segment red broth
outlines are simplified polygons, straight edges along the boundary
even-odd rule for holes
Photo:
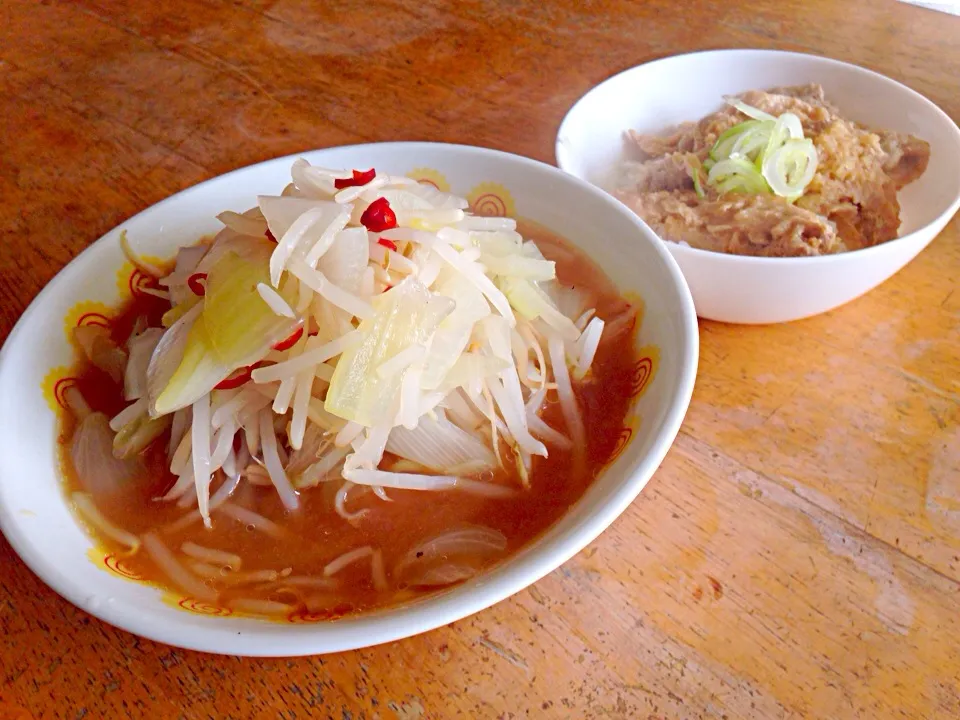
[[[243,480],[230,502],[265,516],[283,528],[284,536],[276,538],[214,510],[212,530],[199,521],[172,531],[169,527],[191,511],[156,499],[172,486],[174,479],[167,467],[167,433],[144,452],[143,471],[121,496],[93,499],[101,513],[118,526],[138,535],[153,531],[183,561],[178,549],[187,541],[242,557],[241,572],[273,570],[293,578],[322,578],[324,567],[343,553],[366,545],[381,550],[389,582],[386,590],[374,587],[369,557],[350,564],[335,575],[336,587],[285,586],[284,581],[231,586],[217,578],[205,582],[219,591],[218,606],[239,608],[238,598],[274,602],[278,617],[321,620],[391,605],[436,592],[444,588],[407,587],[390,573],[407,553],[431,537],[464,524],[485,526],[501,532],[508,542],[505,551],[484,559],[483,566],[499,562],[531,542],[564,515],[582,496],[622,441],[625,419],[631,402],[635,365],[635,312],[616,342],[602,342],[589,376],[575,387],[587,430],[586,471],[573,472],[570,452],[548,445],[549,458],[534,457],[528,488],[507,499],[493,499],[457,491],[429,492],[389,490],[390,503],[357,488],[350,501],[350,512],[366,508],[369,512],[351,524],[334,512],[334,498],[340,482],[327,482],[300,492],[300,509],[286,512],[272,487],[255,486]],[[556,261],[558,278],[565,285],[582,285],[597,297],[597,313],[601,318],[622,317],[631,308],[589,258],[549,231],[531,223],[521,223],[521,233],[535,241],[547,257]],[[73,373],[79,389],[91,407],[112,417],[125,406],[120,385],[85,361],[78,361]],[[137,317],[146,316],[153,326],[159,325],[166,301],[147,295],[137,295],[118,312],[110,327],[115,340],[124,344]],[[122,561],[127,571],[180,597],[184,595],[142,550]],[[68,443],[76,423],[68,412],[61,413],[61,461],[66,492],[84,490],[71,463]],[[564,432],[564,423],[555,392],[550,392],[543,420]],[[521,488],[515,470],[498,470],[495,481]],[[115,543],[93,532],[98,544],[107,552],[117,551]]]

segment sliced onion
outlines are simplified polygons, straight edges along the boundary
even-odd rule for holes
[[[412,585],[425,584],[447,584],[440,579],[455,582],[469,577],[485,564],[506,550],[507,540],[503,534],[489,527],[472,525],[465,525],[442,533],[410,549],[394,568],[394,576]],[[456,573],[440,571],[442,567],[454,564],[464,569]]]
[[[409,586],[426,588],[433,587],[443,587],[467,580],[473,577],[479,572],[479,568],[472,564],[464,563],[447,562],[427,569],[419,573],[410,573],[406,582]]]
[[[259,217],[243,215],[232,211],[224,211],[217,215],[217,219],[221,221],[224,225],[239,234],[248,236],[263,237],[267,230],[267,223],[257,207]]]
[[[380,174],[376,174],[374,178],[364,185],[346,187],[338,191],[334,197],[335,202],[343,204],[352,202],[361,196],[367,193],[376,194],[373,192],[387,184],[388,180],[387,176]]]
[[[604,326],[604,322],[601,318],[594,317],[588,323],[577,344],[579,351],[579,355],[575,375],[578,379],[582,379],[590,368],[592,364],[603,333]]]
[[[90,362],[96,367],[106,373],[117,383],[122,383],[127,362],[127,353],[114,342],[108,329],[97,325],[81,325],[74,328],[73,333],[75,339]]]
[[[351,177],[351,173],[336,171],[324,172],[324,169],[312,166],[304,158],[298,158],[293,164],[291,170],[291,176],[298,189],[311,197],[323,199],[330,199],[337,191],[333,181],[338,178],[343,179]]]
[[[124,397],[127,401],[140,399],[147,394],[147,372],[151,358],[164,332],[161,328],[148,328],[143,332],[130,338],[128,342],[128,358],[124,373]]]
[[[142,468],[136,459],[119,459],[114,454],[114,434],[110,427],[108,418],[103,413],[91,413],[82,419],[74,432],[70,447],[71,460],[79,482],[82,487],[98,497],[110,496],[120,491],[134,479]]]
[[[147,391],[151,407],[154,408],[158,397],[165,389],[176,372],[182,360],[190,331],[203,310],[203,303],[194,306],[184,315],[165,331],[154,350],[147,368]]]
[[[496,460],[491,450],[479,437],[463,430],[445,419],[432,420],[423,416],[414,430],[399,427],[393,428],[385,449],[397,456],[411,460],[427,468],[440,472],[448,472],[452,468],[472,461],[477,463],[480,470],[496,466]]]

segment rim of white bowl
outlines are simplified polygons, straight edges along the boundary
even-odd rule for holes
[[[856,64],[810,53],[760,48],[719,48],[708,50],[686,52],[659,58],[624,69],[610,76],[592,87],[576,101],[566,113],[558,129],[554,150],[557,166],[569,174],[574,174],[565,169],[560,148],[564,130],[577,108],[605,85],[640,68],[694,56],[703,56],[737,54],[767,56],[771,55],[802,58],[826,65],[841,66],[874,76],[878,80],[905,92],[918,102],[925,105],[951,126],[957,155],[960,156],[960,128],[947,113],[927,97],[906,85],[883,74]],[[707,256],[719,262],[762,265],[789,263],[812,265],[834,263],[853,257],[858,258],[892,252],[899,241],[907,240],[935,225],[948,222],[960,208],[960,186],[958,193],[950,205],[929,222],[907,234],[872,247],[828,255],[793,257],[768,257],[741,255],[691,247],[660,238],[671,251]]]
[[[683,342],[689,344],[688,356],[676,359],[683,367],[653,449],[639,461],[635,469],[621,481],[603,504],[577,527],[545,544],[541,541],[556,530],[553,525],[531,546],[523,547],[513,559],[479,576],[477,582],[466,583],[442,594],[427,597],[415,603],[370,612],[341,620],[312,624],[288,625],[266,620],[252,622],[250,628],[241,632],[218,625],[214,617],[202,631],[192,632],[177,625],[154,624],[128,603],[100,603],[94,608],[84,601],[91,594],[59,570],[58,565],[36,552],[21,531],[0,487],[0,529],[21,560],[50,588],[82,610],[115,627],[164,644],[201,652],[257,657],[290,657],[332,653],[364,648],[415,636],[447,625],[498,604],[553,572],[594,540],[625,511],[659,467],[676,438],[692,398],[699,357],[698,325],[691,293],[675,259],[642,220],[602,189],[546,163],[503,151],[469,145],[418,141],[400,141],[346,145],[306,150],[241,167],[179,191],[123,221],[127,223],[143,213],[156,210],[209,183],[270,164],[289,163],[302,155],[337,150],[386,151],[395,147],[431,149],[445,148],[484,154],[536,168],[550,174],[557,172],[584,192],[608,204],[612,213],[628,213],[640,236],[649,237],[678,291]],[[99,243],[109,241],[113,228],[68,263],[47,284],[25,310],[0,350],[0,376],[5,372],[7,354],[63,272],[79,272],[77,261]]]

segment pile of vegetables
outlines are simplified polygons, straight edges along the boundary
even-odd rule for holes
[[[279,196],[261,196],[253,208],[218,215],[224,227],[209,243],[180,249],[174,270],[158,281],[170,304],[161,328],[139,328],[116,363],[129,405],[109,422],[115,459],[127,461],[169,429],[169,468],[178,480],[162,499],[194,507],[209,527],[211,510],[226,501],[242,479],[273,486],[288,511],[298,508],[300,491],[324,482],[338,482],[336,511],[351,521],[361,514],[348,509],[350,489],[363,484],[387,501],[389,489],[466,491],[496,497],[512,495],[528,482],[532,458],[547,455],[547,444],[572,450],[575,463],[583,463],[585,432],[574,388],[589,372],[605,327],[589,297],[557,282],[554,264],[518,232],[514,219],[471,215],[466,200],[409,179],[368,170],[333,171],[298,160],[292,166],[292,181]],[[549,393],[560,402],[564,427],[553,428],[540,417]],[[73,453],[91,453],[90,434],[76,433]],[[497,467],[508,467],[517,487],[493,481]],[[152,269],[130,254],[145,272]]]

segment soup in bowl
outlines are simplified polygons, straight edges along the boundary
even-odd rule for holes
[[[19,451],[3,460],[0,499],[4,532],[31,567],[59,593],[110,623],[174,645],[234,654],[283,655],[326,652],[391,640],[444,624],[496,602],[549,572],[594,538],[641,490],[674,438],[690,397],[698,352],[692,302],[674,263],[636,219],[599,191],[537,162],[478,148],[402,143],[332,149],[271,161],[204,183],[141,213],[82,254],[39,296],[11,335],[0,362],[1,402],[16,403],[21,416],[3,435]]]

